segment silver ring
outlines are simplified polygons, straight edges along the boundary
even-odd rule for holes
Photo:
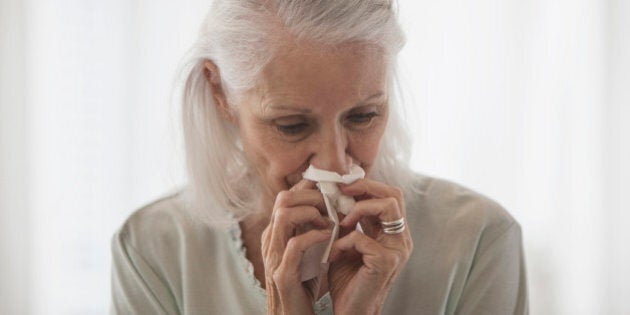
[[[402,218],[392,221],[385,221],[381,222],[381,224],[384,228],[388,227],[399,226],[403,224],[404,224],[404,217],[400,217]]]
[[[381,222],[381,224],[383,228],[383,232],[386,234],[397,234],[402,233],[405,229],[405,221],[404,217],[401,217],[400,219],[392,221]]]
[[[393,228],[384,228],[383,230],[385,234],[390,234],[390,235],[402,233],[405,229],[405,225],[404,224],[399,227]]]

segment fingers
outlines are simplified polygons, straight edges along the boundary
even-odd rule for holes
[[[365,270],[369,272],[381,273],[386,275],[394,271],[407,260],[409,253],[405,251],[393,250],[385,247],[375,240],[359,232],[355,231],[346,236],[335,241],[328,261],[333,262],[339,260],[345,254],[351,254],[356,253],[362,256],[363,265],[369,269]]]
[[[310,184],[304,180],[293,187],[301,186],[295,190],[281,191],[276,197],[270,220],[269,227],[270,231],[268,232],[270,236],[279,228],[283,231],[282,235],[286,238],[291,235],[297,225],[308,223],[314,223],[316,227],[328,224],[323,217],[326,213],[325,206],[322,195],[318,191],[311,189],[306,189]]]
[[[332,262],[336,260],[344,253],[356,252],[368,256],[377,256],[381,248],[378,242],[356,231],[354,231],[335,241],[331,250],[329,261]]]
[[[296,190],[282,191],[277,195],[272,213],[270,223],[271,231],[271,237],[284,243],[295,233],[295,230],[298,226],[310,223],[319,228],[326,228],[330,223],[326,216],[327,213],[322,195],[316,190],[312,189],[306,189],[313,183],[302,179],[302,181],[295,185]]]
[[[340,223],[343,227],[350,228],[356,226],[357,222],[363,217],[372,217],[379,220],[377,222],[384,222],[397,220],[404,216],[399,206],[399,202],[393,197],[387,197],[387,198],[363,200],[356,203],[352,210],[349,213]]]
[[[361,179],[349,185],[340,185],[340,189],[345,194],[357,198],[363,197],[372,198],[382,198],[391,197],[395,198],[398,203],[399,208],[403,209],[403,215],[405,215],[404,208],[403,193],[401,189],[397,187],[391,186],[369,179]],[[363,199],[367,198],[360,198]]]
[[[294,237],[297,233],[298,227],[310,224],[316,228],[321,229],[328,228],[331,224],[328,218],[322,216],[316,208],[304,206],[289,208],[279,208],[274,210],[273,219],[274,223],[268,226],[268,237],[263,241],[267,241],[267,245],[269,252],[277,256],[281,256],[285,249],[290,238]]]
[[[283,207],[306,206],[310,206],[315,207],[324,211],[321,213],[325,213],[325,207],[323,197],[319,191],[312,189],[307,190],[285,191],[281,191],[276,197],[275,201],[274,208]]]
[[[263,244],[263,254],[268,262],[276,267],[280,262],[289,240],[301,231],[314,228],[321,229],[328,228],[331,224],[329,219],[325,216],[326,212],[323,197],[317,190],[313,189],[314,183],[307,180],[302,180],[290,190],[280,192],[276,197],[269,224],[263,233],[262,240]]]
[[[274,220],[274,231],[279,233],[275,236],[280,236],[285,241],[296,233],[296,229],[300,226],[310,224],[318,228],[326,228],[330,226],[330,220],[322,215],[316,208],[308,206],[296,206],[298,207],[286,208],[284,207],[276,209],[273,214]]]
[[[398,188],[368,179],[364,179],[356,181],[352,184],[340,187],[343,193],[353,196],[359,200],[350,212],[340,224],[346,228],[352,228],[360,221],[364,224],[366,219],[377,231],[381,231],[380,222],[394,221],[406,216],[405,206],[402,191]],[[370,227],[365,226],[370,230]]]
[[[279,263],[274,265],[265,263],[265,271],[268,296],[268,305],[278,310],[283,309],[280,313],[287,314],[296,314],[303,313],[305,306],[312,309],[313,300],[317,295],[318,280],[310,283],[316,287],[306,288],[301,282],[300,262],[307,249],[316,244],[327,240],[331,235],[325,231],[316,230],[312,230],[308,232],[290,239]]]
[[[347,185],[340,185],[340,189],[344,194],[352,196],[358,196],[365,195],[370,196],[375,198],[392,197],[396,198],[397,200],[402,201],[403,193],[402,195],[402,190],[397,187],[389,186],[383,183],[378,182],[370,179],[360,179],[351,184]]]
[[[343,192],[353,196],[360,196],[355,205],[349,213],[340,223],[345,229],[353,229],[359,221],[365,234],[379,242],[384,246],[390,249],[396,249],[406,251],[412,248],[412,244],[410,232],[408,228],[397,234],[386,234],[381,222],[392,222],[406,217],[405,205],[402,192],[399,188],[386,185],[382,183],[367,179],[363,179],[341,188]]]
[[[281,263],[276,270],[273,276],[276,283],[282,283],[287,284],[299,282],[301,277],[300,270],[300,264],[303,256],[307,249],[318,243],[329,240],[331,234],[331,230],[312,230],[303,234],[293,237],[288,240],[286,248],[283,255]]]

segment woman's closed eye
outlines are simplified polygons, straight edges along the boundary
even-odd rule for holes
[[[287,135],[297,135],[303,132],[308,129],[309,125],[305,122],[300,122],[302,123],[288,124],[277,124],[276,127],[279,131]]]
[[[347,117],[347,119],[350,123],[358,125],[362,125],[369,124],[373,119],[379,115],[378,113],[374,111],[374,112],[352,114]]]
[[[380,114],[376,111],[369,112],[365,112],[355,113],[346,116],[346,126],[351,129],[358,130],[363,130],[372,126],[374,121]]]
[[[272,120],[273,127],[284,136],[289,136],[293,137],[305,133],[310,128],[311,122],[306,117],[299,115],[289,116],[277,118]]]

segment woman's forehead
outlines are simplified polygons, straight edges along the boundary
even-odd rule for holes
[[[350,46],[339,48],[333,50],[325,49],[318,50],[311,47],[297,47],[280,53],[264,68],[256,89],[261,100],[261,104],[266,106],[270,104],[283,105],[301,104],[306,106],[313,103],[348,103],[359,102],[373,95],[386,93],[387,79],[387,64],[384,56],[379,50],[367,49],[363,46]]]

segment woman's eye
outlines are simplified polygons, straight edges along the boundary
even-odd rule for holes
[[[287,135],[295,135],[299,134],[303,132],[308,128],[308,124],[306,123],[297,123],[299,124],[281,125],[277,125],[277,129],[281,132]]]
[[[371,122],[374,117],[378,116],[378,113],[374,112],[368,112],[370,113],[365,113],[355,114],[349,115],[347,119],[352,123],[357,124],[366,124],[370,122]]]

